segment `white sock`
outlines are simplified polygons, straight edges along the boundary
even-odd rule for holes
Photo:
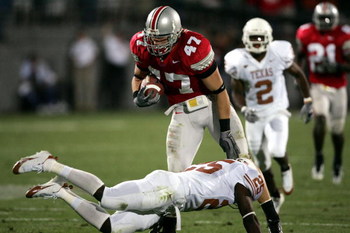
[[[83,218],[89,223],[94,226],[98,229],[100,229],[102,225],[106,220],[106,219],[110,217],[110,214],[96,203],[90,202],[80,197],[71,191],[66,189],[61,189],[59,192],[58,196],[62,199],[68,204]]]
[[[64,178],[68,181],[72,183],[85,191],[91,195],[93,195],[104,183],[96,176],[90,173],[77,169],[67,166],[56,161],[57,160],[49,159],[51,160],[47,160],[44,164],[44,171],[51,172],[52,172]]]

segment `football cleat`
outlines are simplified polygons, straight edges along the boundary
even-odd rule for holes
[[[285,199],[283,194],[281,193],[280,192],[280,197],[271,197],[272,200],[275,208],[276,212],[279,213],[280,209],[283,204]]]
[[[282,183],[283,191],[286,195],[290,195],[293,191],[294,189],[293,174],[291,165],[289,163],[289,169],[283,172],[282,173]]]
[[[57,160],[58,158],[52,155],[47,151],[42,151],[30,156],[29,156],[22,158],[18,161],[16,163],[13,167],[12,170],[14,174],[19,174],[28,172],[33,171],[40,173],[44,171],[44,166],[43,166],[46,161],[52,159]]]
[[[46,199],[50,198],[57,199],[58,197],[58,193],[62,188],[67,189],[72,189],[73,187],[72,185],[68,185],[63,178],[57,176],[52,179],[46,183],[32,187],[26,193],[26,197],[29,198],[33,198],[42,197]]]
[[[341,184],[343,176],[343,172],[341,169],[338,173],[338,175],[334,173],[333,175],[332,182],[332,183],[337,185]]]
[[[323,180],[324,178],[324,166],[323,164],[319,167],[318,171],[316,165],[313,166],[311,172],[312,179],[317,180]]]
[[[283,192],[287,195],[289,195],[293,192],[294,188],[293,174],[291,165],[289,163],[289,169],[283,172],[282,173],[282,186]]]

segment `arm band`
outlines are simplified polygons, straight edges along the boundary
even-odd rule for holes
[[[243,219],[247,217],[249,217],[247,216],[254,214],[252,215],[256,215],[257,214],[253,211],[251,212],[250,212],[244,215],[242,218]]]
[[[230,119],[221,119],[219,120],[220,126],[220,131],[222,132],[230,130]]]
[[[211,92],[213,94],[218,94],[222,92],[226,89],[224,83],[216,90]]]

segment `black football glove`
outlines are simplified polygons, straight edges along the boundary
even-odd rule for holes
[[[160,98],[160,96],[157,92],[156,95],[153,97],[152,98],[153,93],[151,92],[147,95],[145,95],[146,87],[147,86],[143,87],[138,91],[138,92],[136,96],[135,95],[133,100],[135,104],[139,107],[147,107],[152,105],[158,103],[158,102]]]
[[[245,106],[241,108],[241,112],[243,113],[246,120],[251,123],[255,123],[259,118],[256,114],[256,110]]]
[[[315,67],[315,73],[324,74],[333,74],[341,72],[341,65],[335,62],[331,62],[327,60],[329,59],[324,59],[321,63],[317,63]]]
[[[230,130],[228,130],[220,133],[220,137],[219,144],[223,150],[225,152],[228,159],[235,159],[239,157],[240,151],[232,135]]]
[[[176,217],[163,216],[162,215],[157,223],[155,223],[150,229],[152,230],[148,233],[176,233]]]
[[[306,125],[311,119],[313,114],[312,103],[313,102],[308,102],[310,103],[305,103],[302,107],[300,111],[300,115]]]

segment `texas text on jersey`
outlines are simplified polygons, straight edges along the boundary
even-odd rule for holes
[[[172,105],[200,95],[206,95],[211,93],[204,85],[200,79],[205,78],[212,74],[216,70],[217,66],[214,60],[214,53],[208,40],[201,34],[185,29],[184,29],[178,41],[174,46],[170,53],[162,57],[153,56],[148,52],[144,42],[144,34],[142,31],[135,34],[130,41],[130,47],[136,63],[141,70],[150,71],[159,78],[165,87],[165,91],[169,104]]]

